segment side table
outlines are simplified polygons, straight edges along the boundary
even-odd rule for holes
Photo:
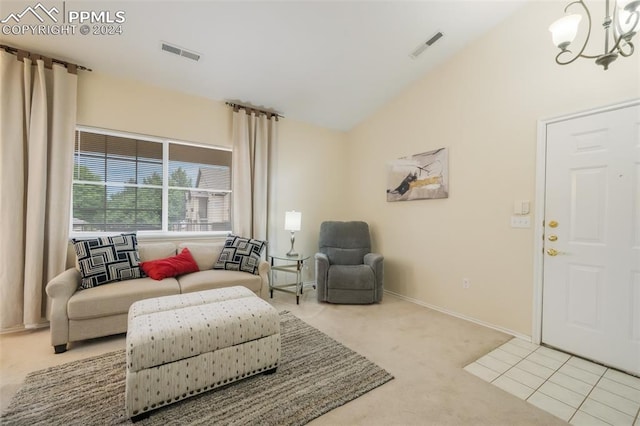
[[[271,268],[269,284],[270,297],[273,298],[273,290],[296,294],[296,304],[299,304],[299,297],[303,292],[302,269],[305,261],[309,259],[308,255],[299,254],[295,256],[289,256],[282,254],[278,254],[274,255],[269,255]],[[279,285],[275,285],[274,274],[277,271],[289,273],[296,273],[295,282],[291,282]]]

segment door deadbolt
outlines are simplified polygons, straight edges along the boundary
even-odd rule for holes
[[[554,242],[555,240],[556,242],[558,238],[557,235],[550,235],[548,238],[548,240]]]
[[[558,226],[558,222],[553,220],[549,222],[548,226],[551,228],[556,228]]]

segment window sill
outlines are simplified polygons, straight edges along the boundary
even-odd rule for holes
[[[214,232],[140,232],[136,233],[137,239],[139,242],[152,241],[167,241],[202,240],[223,239],[232,232],[228,231],[216,231]],[[85,239],[118,235],[118,233],[110,232],[87,232],[83,233],[77,232],[71,232],[68,238]]]

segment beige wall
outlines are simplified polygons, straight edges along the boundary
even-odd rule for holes
[[[313,257],[318,248],[318,234],[321,222],[325,220],[343,220],[347,214],[343,188],[348,165],[346,154],[345,134],[286,119],[280,128],[277,164],[276,197],[276,209],[277,251],[286,253],[290,247],[290,233],[284,231],[284,211],[294,210],[302,212],[301,231],[296,233],[295,247],[297,252],[311,255],[304,274],[305,281],[314,280],[314,264]]]
[[[531,200],[534,209],[536,140],[537,120],[640,97],[640,61],[638,57],[618,59],[607,72],[585,58],[563,68],[553,63],[556,51],[550,40],[548,25],[562,14],[562,5],[552,2],[532,2],[482,38],[471,44],[449,61],[410,86],[399,96],[349,133],[349,181],[353,195],[348,214],[371,223],[376,248],[385,255],[385,288],[429,305],[530,336],[532,328],[533,262],[533,229],[514,229],[509,226],[514,200]],[[439,148],[450,148],[450,194],[448,199],[389,203],[385,202],[386,162],[399,157]],[[464,277],[471,279],[470,289],[461,288]]]
[[[117,78],[96,72],[81,72],[79,75],[77,124],[130,132],[194,142],[227,146],[231,145],[231,110],[222,103],[159,88],[135,81]]]
[[[132,132],[220,146],[231,146],[231,110],[221,102],[188,95],[147,85],[138,81],[126,80],[94,72],[79,74],[78,124],[122,131]],[[346,154],[345,133],[317,127],[285,118],[279,122],[279,142],[276,161],[277,173],[276,223],[277,239],[273,243],[279,251],[289,251],[289,234],[284,229],[284,211],[294,209],[302,212],[302,230],[296,236],[296,247],[298,251],[313,255],[317,249],[317,235],[321,220],[328,218],[339,218],[345,216],[345,203],[341,190],[346,172]],[[313,280],[313,263],[309,262],[304,279]]]
[[[332,219],[361,219],[370,222],[374,248],[385,255],[385,287],[392,291],[433,306],[526,335],[531,334],[533,278],[533,229],[513,229],[508,225],[514,200],[528,199],[534,203],[536,131],[537,120],[640,97],[640,65],[638,57],[618,59],[606,73],[587,59],[562,68],[552,61],[556,53],[546,27],[562,13],[557,2],[531,2],[512,17],[417,82],[347,135],[287,119],[281,121],[277,160],[276,245],[279,251],[288,250],[288,234],[283,230],[284,212],[292,209],[303,211],[302,231],[296,234],[298,252],[315,254],[320,221]],[[93,73],[80,73],[78,124],[149,134],[209,144],[230,146],[230,110],[222,103],[153,87],[141,83]],[[449,199],[391,203],[385,202],[386,161],[444,146],[450,148],[450,195]],[[313,264],[311,260],[304,279],[313,280]],[[464,277],[471,279],[471,288],[463,290],[461,283]]]

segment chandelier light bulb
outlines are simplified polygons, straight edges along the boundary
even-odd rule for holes
[[[640,9],[640,0],[618,0],[617,3],[618,7],[628,12],[633,12],[639,9]]]
[[[560,65],[568,65],[580,58],[594,59],[596,64],[607,70],[610,64],[621,57],[625,58],[633,56],[635,48],[633,40],[640,28],[640,0],[605,0],[601,27],[593,25],[592,14],[584,0],[573,0],[564,8],[565,16],[553,23],[549,28],[554,43],[560,50],[555,59],[556,63]],[[595,43],[589,44],[593,30],[598,31],[598,27],[604,32],[603,37],[598,39],[603,41],[602,49],[592,47]],[[580,38],[580,46],[569,49],[569,45],[575,40],[579,26],[585,36]],[[583,9],[581,14],[566,15],[569,8],[573,11],[579,8]],[[586,19],[586,25],[580,26],[580,22],[583,15]],[[589,45],[591,51],[585,51]]]
[[[637,17],[634,16],[634,13],[623,10],[618,10],[618,24],[617,29],[620,35],[626,35],[627,38],[631,38],[635,33],[635,27],[637,23]]]
[[[552,34],[553,43],[562,50],[566,50],[569,45],[575,38],[577,34],[579,24],[582,18],[582,16],[578,14],[574,14],[570,15],[567,15],[554,22],[549,28],[549,30]]]

